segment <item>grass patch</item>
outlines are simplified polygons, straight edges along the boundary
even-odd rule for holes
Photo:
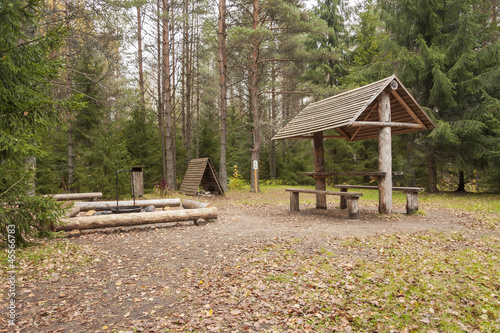
[[[465,214],[475,219],[475,226],[493,230],[498,230],[500,227],[500,195],[488,194],[467,193],[463,194],[442,192],[437,194],[425,193],[419,194],[419,205],[420,211],[416,214],[421,215],[426,215],[429,210],[444,210],[454,214]],[[216,205],[223,206],[229,203],[234,206],[282,205],[289,203],[289,193],[284,190],[291,185],[261,185],[261,192],[257,194],[249,192],[249,187],[242,189],[229,191],[223,199],[217,199]],[[361,209],[368,207],[373,208],[378,206],[378,190],[357,190],[354,192],[360,192],[364,194],[360,199],[359,204]],[[395,191],[393,194],[393,208],[404,212],[406,205],[406,194],[401,192]],[[301,205],[315,205],[315,195],[300,194],[300,201]],[[327,199],[329,207],[338,207],[339,197],[333,196],[327,196]],[[295,186],[293,187],[308,189],[314,189],[314,186]],[[327,190],[336,191],[338,190],[328,185]]]
[[[226,266],[222,271],[215,271],[206,278],[215,289],[206,290],[212,295],[219,295],[210,302],[222,315],[224,304],[241,304],[240,310],[253,309],[235,322],[230,318],[225,318],[227,327],[238,328],[242,322],[250,326],[254,323],[269,322],[268,330],[308,330],[316,332],[346,331],[365,332],[388,332],[392,330],[400,332],[456,332],[465,331],[498,332],[500,328],[500,268],[498,264],[500,253],[500,239],[496,237],[474,238],[461,234],[449,234],[433,232],[426,232],[409,235],[383,235],[365,238],[350,238],[342,241],[334,240],[328,245],[329,249],[320,249],[314,254],[301,252],[299,242],[286,242],[267,247],[265,251],[257,250],[238,263],[238,271]]]

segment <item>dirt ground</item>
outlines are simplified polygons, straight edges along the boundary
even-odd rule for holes
[[[473,221],[466,215],[456,215],[443,211],[426,211],[427,215],[405,216],[402,208],[399,213],[386,218],[378,214],[375,208],[361,207],[359,220],[348,220],[346,211],[335,208],[326,210],[317,210],[306,204],[301,205],[301,212],[289,212],[287,204],[267,205],[263,204],[241,205],[236,206],[222,198],[207,198],[218,208],[219,218],[203,226],[195,226],[190,222],[146,227],[125,232],[84,234],[80,237],[62,241],[78,244],[92,253],[92,263],[78,270],[52,274],[45,277],[19,281],[17,332],[126,332],[145,331],[156,332],[166,318],[175,318],[182,323],[181,303],[188,297],[191,289],[196,287],[200,272],[209,271],[218,263],[231,261],[254,249],[286,239],[301,239],[302,250],[312,252],[328,247],[332,240],[353,236],[361,237],[384,233],[416,232],[424,230],[482,232],[471,227]],[[17,331],[5,326],[4,331]]]

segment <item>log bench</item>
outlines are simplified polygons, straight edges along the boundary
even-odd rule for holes
[[[338,192],[319,190],[302,189],[292,188],[288,188],[284,190],[290,193],[290,211],[299,211],[299,193],[317,194],[328,195],[337,195],[345,200],[346,207],[348,211],[348,217],[351,219],[359,219],[359,206],[358,201],[359,197],[363,195],[362,193],[349,193],[346,191]]]
[[[424,188],[414,187],[392,187],[392,191],[398,191],[406,193],[407,201],[406,205],[407,215],[411,215],[413,212],[418,211],[418,193],[424,191]],[[355,189],[359,190],[361,189],[378,190],[378,186],[358,185],[334,185],[335,188],[339,188],[343,193],[347,193],[348,189]],[[341,197],[341,201],[340,203],[341,209],[347,208],[347,204],[345,201],[344,197]]]

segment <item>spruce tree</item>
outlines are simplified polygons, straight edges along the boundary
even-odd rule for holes
[[[0,5],[0,71],[0,235],[10,242],[10,231],[15,230],[15,242],[19,245],[24,245],[26,237],[46,233],[56,222],[62,208],[52,199],[27,194],[32,190],[36,169],[26,166],[25,161],[27,157],[39,157],[45,153],[41,140],[43,131],[52,129],[58,123],[58,115],[54,107],[54,101],[51,96],[52,87],[51,82],[59,73],[61,62],[53,55],[61,45],[64,30],[59,26],[51,30],[38,29],[43,16],[43,0],[3,0]]]

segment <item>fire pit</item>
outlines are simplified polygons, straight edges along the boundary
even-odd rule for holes
[[[109,209],[115,214],[132,213],[141,211],[142,207],[138,206],[124,206],[118,207],[114,208]]]

